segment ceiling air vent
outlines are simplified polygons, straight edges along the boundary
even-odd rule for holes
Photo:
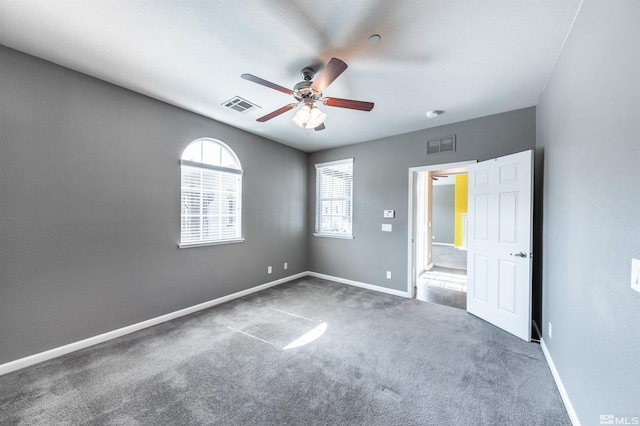
[[[426,145],[426,155],[448,152],[452,152],[456,151],[456,135],[450,135],[435,139],[427,140]]]
[[[254,109],[261,107],[248,101],[240,97],[237,96],[223,103],[224,106],[242,113],[246,113]]]

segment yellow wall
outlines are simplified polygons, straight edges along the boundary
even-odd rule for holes
[[[455,246],[463,246],[463,223],[462,214],[467,213],[468,197],[468,174],[462,174],[456,175],[455,190],[455,235],[454,242]]]

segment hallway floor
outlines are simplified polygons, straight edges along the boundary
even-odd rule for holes
[[[425,272],[419,277],[416,290],[416,299],[429,302],[461,309],[466,310],[466,299],[467,281],[466,270],[462,269],[456,269],[434,266],[433,268]]]
[[[434,287],[444,288],[463,292],[467,292],[467,279],[466,270],[449,268],[435,266],[423,273],[420,280],[425,280],[427,285]]]
[[[432,255],[433,265],[446,268],[466,270],[467,260],[467,253],[466,249],[461,249],[451,245],[432,243]]]

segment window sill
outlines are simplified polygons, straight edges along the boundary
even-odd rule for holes
[[[238,239],[226,240],[220,241],[201,243],[199,243],[178,244],[179,249],[190,248],[210,246],[229,244],[240,243],[244,241],[246,239],[242,238]]]
[[[340,239],[354,239],[353,235],[340,234],[322,233],[314,233],[313,235],[317,237],[333,238]]]

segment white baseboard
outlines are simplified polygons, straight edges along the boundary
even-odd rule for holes
[[[267,283],[245,290],[157,317],[92,337],[79,341],[19,359],[0,365],[0,376],[24,368],[79,350],[101,343],[156,325],[248,295],[300,278],[307,276],[319,278],[402,297],[409,297],[407,292],[387,288],[319,273],[307,271]],[[569,416],[574,426],[581,426],[580,422],[549,352],[542,337],[540,343],[542,350]]]
[[[406,292],[386,288],[318,273],[306,271],[235,293],[147,320],[82,340],[22,358],[0,365],[0,375],[2,375],[46,361],[57,357],[101,343],[153,326],[184,316],[257,292],[306,276],[311,276],[367,289],[404,297],[409,297]]]
[[[360,282],[341,278],[319,273],[313,272],[307,272],[308,276],[324,279],[358,287],[366,289],[380,292],[397,296],[408,298],[409,296],[407,292],[405,291],[396,290],[383,287]]]
[[[581,426],[581,424],[573,406],[570,400],[567,392],[557,370],[549,352],[543,339],[540,339],[540,344],[544,355],[560,394],[571,421],[574,426]]]
[[[168,321],[242,297],[299,278],[309,275],[308,271],[270,282],[245,290],[215,299],[144,321],[82,340],[12,361],[0,365],[0,375],[6,374],[33,365],[79,350],[123,336]]]

